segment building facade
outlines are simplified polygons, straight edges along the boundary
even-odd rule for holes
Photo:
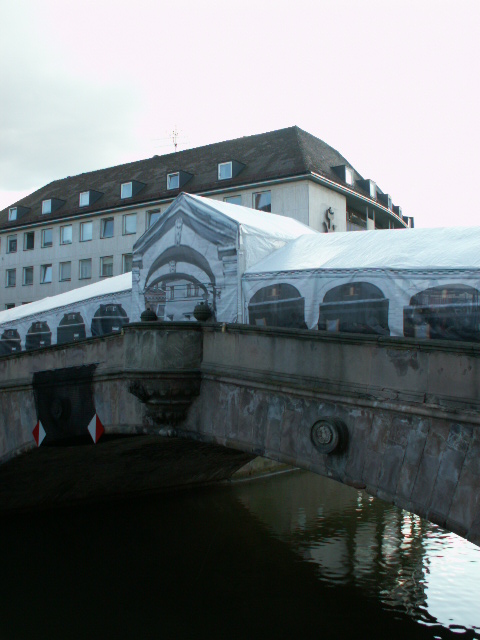
[[[214,144],[66,178],[52,182],[0,212],[0,309],[9,308],[61,293],[132,269],[132,246],[182,191],[291,217],[321,232],[331,232],[373,229],[405,228],[413,225],[413,218],[406,218],[399,207],[371,179],[364,179],[335,149],[295,126],[285,129]]]

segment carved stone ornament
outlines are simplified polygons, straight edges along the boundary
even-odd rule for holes
[[[182,217],[178,217],[175,222],[175,243],[178,247],[181,243],[183,225],[183,221]]]
[[[326,233],[334,231],[336,226],[334,223],[334,218],[335,214],[331,207],[329,207],[325,212],[325,220],[323,223],[325,230]]]
[[[212,310],[210,306],[205,302],[199,302],[195,307],[193,312],[195,319],[199,322],[205,322],[209,320],[212,316]]]
[[[320,453],[329,454],[334,452],[338,453],[342,451],[346,448],[348,440],[348,430],[346,426],[341,420],[333,418],[328,418],[317,421],[311,428],[311,438],[314,445]]]
[[[152,380],[139,380],[132,382],[129,386],[129,392],[140,400],[146,407],[145,426],[175,426],[185,418],[188,409],[200,390],[200,374],[193,374],[176,377],[169,377]]]

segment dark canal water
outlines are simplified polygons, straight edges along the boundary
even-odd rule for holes
[[[308,473],[294,472],[251,482],[174,492],[127,501],[4,519],[1,524],[1,551],[0,639],[65,638],[226,638],[384,638],[388,640],[426,638],[480,638],[480,549],[423,521],[354,490]]]

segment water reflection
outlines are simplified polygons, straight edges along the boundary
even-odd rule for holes
[[[478,597],[475,592],[480,574],[479,549],[418,519],[346,487],[307,473],[293,473],[247,483],[189,490],[107,504],[4,518],[0,525],[0,543],[3,551],[0,578],[0,639],[63,639],[156,637],[181,639],[294,638],[387,638],[391,640],[440,639],[480,637]]]
[[[480,607],[478,593],[480,578],[480,549],[455,535],[447,532],[415,515],[398,509],[350,488],[307,473],[297,473],[279,478],[274,483],[263,481],[247,486],[237,486],[236,491],[241,503],[280,539],[288,542],[303,559],[316,565],[319,579],[329,587],[354,586],[370,597],[378,598],[387,607],[399,613],[406,613],[421,624],[432,628],[467,633],[469,637],[480,637]]]

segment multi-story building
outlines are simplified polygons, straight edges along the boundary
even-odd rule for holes
[[[334,149],[322,141],[296,127],[271,132],[218,143],[56,180],[15,203],[0,213],[0,308],[8,308],[67,291],[131,269],[132,248],[135,242],[155,221],[180,192],[184,191],[294,218],[321,232],[373,229],[404,228],[413,225],[413,219],[402,216],[401,210],[371,179],[365,179]]]

